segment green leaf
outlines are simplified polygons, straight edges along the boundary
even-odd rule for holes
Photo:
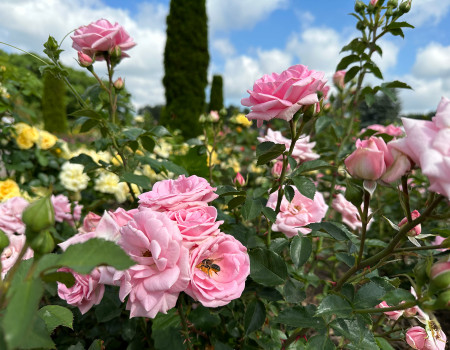
[[[229,185],[226,185],[222,186],[217,186],[217,190],[214,192],[221,197],[232,195],[245,195],[246,193],[246,191],[241,191]]]
[[[232,198],[228,203],[228,209],[231,210],[235,208],[245,202],[246,198],[245,196],[239,196]]]
[[[126,141],[135,141],[143,134],[144,130],[140,128],[132,127],[133,128],[128,128],[122,131],[122,139]]]
[[[345,69],[351,64],[355,62],[359,62],[360,58],[358,55],[352,54],[350,55],[345,57],[341,59],[336,68],[336,71]]]
[[[402,29],[400,28],[391,28],[393,29],[389,30],[390,33],[395,36],[402,36],[400,37],[404,38],[404,34]]]
[[[48,332],[46,326],[45,322],[36,313],[32,321],[32,328],[26,333],[22,335],[21,343],[19,347],[21,349],[34,349],[38,348],[43,349],[55,349],[55,345]]]
[[[320,304],[317,309],[316,316],[334,315],[341,316],[347,316],[351,314],[352,309],[350,304],[346,300],[341,297],[337,295],[327,295]]]
[[[112,292],[111,288],[107,288],[101,301],[99,305],[97,305],[95,309],[95,313],[96,319],[98,323],[102,323],[110,321],[120,316],[122,310],[121,306],[122,304],[117,294],[117,293]]]
[[[377,344],[380,348],[382,350],[396,350],[390,345],[389,341],[383,338],[379,337],[375,337],[375,340]]]
[[[354,307],[359,309],[364,308],[371,308],[380,303],[382,299],[386,292],[381,286],[373,282],[369,282],[361,287],[357,292],[354,301]]]
[[[395,289],[387,292],[384,297],[383,300],[391,306],[398,305],[403,301],[414,301],[415,297],[408,291],[403,289],[397,288]]]
[[[8,292],[9,301],[1,319],[4,332],[5,341],[10,348],[20,348],[24,342],[30,335],[33,331],[34,324],[37,317],[37,310],[44,290],[40,279],[27,279],[23,280],[14,279],[18,283],[13,283]]]
[[[188,153],[184,155],[179,155],[173,156],[172,160],[178,165],[185,169],[191,175],[195,175],[206,178],[209,176],[209,169],[207,166],[207,157],[206,153],[198,152],[202,149],[205,150],[205,146],[196,146],[198,147],[193,147],[189,149]]]
[[[293,279],[288,279],[284,287],[284,292],[285,298],[287,302],[297,304],[303,301],[306,297],[306,293],[304,289],[305,285],[301,282]]]
[[[97,339],[92,342],[93,343],[89,346],[88,350],[103,350],[105,348],[103,343],[104,343],[101,339]]]
[[[310,179],[303,176],[298,176],[292,178],[293,183],[301,194],[310,199],[314,199],[316,188],[314,184]]]
[[[352,255],[346,253],[340,252],[339,252],[335,254],[335,255],[337,259],[338,260],[344,263],[348,266],[351,267],[354,265],[355,261],[355,257]]]
[[[72,273],[65,272],[61,272],[57,271],[58,272],[54,272],[46,274],[42,276],[41,277],[42,281],[47,282],[60,282],[64,284],[69,288],[73,286],[75,283],[75,279]]]
[[[328,335],[316,335],[311,338],[307,342],[305,350],[332,350],[336,349],[335,345],[334,344],[327,336]]]
[[[175,308],[173,308],[166,314],[158,313],[152,323],[152,328],[151,337],[153,338],[154,342],[155,349],[160,350],[166,349],[175,350],[185,350],[184,341],[186,340],[182,338],[180,331],[181,330],[180,319]]]
[[[148,151],[151,152],[153,152],[155,146],[155,142],[152,137],[143,135],[140,138],[141,143],[143,148]]]
[[[93,128],[97,126],[99,124],[99,120],[85,117],[81,117],[83,118],[87,118],[88,119],[83,119],[84,121],[82,124],[79,132],[81,133],[85,133],[89,131]],[[79,121],[81,119],[80,117]],[[81,121],[80,122],[81,124]]]
[[[349,201],[356,207],[360,207],[363,201],[363,189],[359,186],[353,183],[348,179],[347,179],[346,183],[345,198]]]
[[[346,72],[344,79],[344,83],[348,83],[349,82],[357,75],[361,68],[360,66],[353,66],[351,69]]]
[[[249,303],[246,309],[244,317],[244,328],[246,331],[246,335],[247,335],[261,328],[264,323],[266,316],[266,312],[264,304],[260,300],[255,299]]]
[[[312,223],[308,225],[311,229],[316,231],[321,230],[323,230],[329,234],[335,239],[339,241],[348,240],[349,238],[346,233],[345,231],[344,231],[335,224],[331,222],[322,222],[320,223]]]
[[[321,160],[310,160],[312,161],[307,161],[301,164],[293,173],[289,178],[293,178],[297,176],[308,172],[325,168],[328,168],[333,167],[330,164],[325,161]]]
[[[410,28],[415,28],[414,26],[406,22],[393,22],[387,26],[387,29],[401,28],[405,27]]]
[[[93,119],[99,120],[103,119],[101,114],[100,113],[95,111],[96,110],[88,109],[83,109],[74,112],[70,114],[71,116],[80,117],[87,117]]]
[[[36,157],[39,163],[42,167],[46,167],[49,163],[49,159],[48,159],[43,151],[39,149],[36,149],[35,152]]]
[[[364,95],[365,101],[368,107],[371,107],[375,101],[375,95],[371,93],[368,93]]]
[[[273,223],[276,221],[276,211],[269,207],[267,207],[266,206],[262,208],[262,212],[266,217],[269,220]]]
[[[286,150],[286,146],[283,144],[276,144],[272,142],[266,141],[267,142],[260,143],[257,147],[256,151],[256,155],[258,159],[257,161],[257,165],[262,165],[267,163],[272,160],[277,158]]]
[[[205,331],[209,331],[221,325],[221,319],[219,315],[211,309],[200,305],[194,309],[190,312],[188,317],[190,322],[192,322],[196,328]]]
[[[163,126],[159,125],[149,130],[150,133],[158,137],[171,136],[171,133]]]
[[[59,326],[64,326],[73,329],[73,316],[72,312],[68,309],[64,307],[57,305],[48,305],[41,308],[38,312],[39,315],[44,321],[48,331],[48,333],[52,333],[55,328]]]
[[[354,38],[349,44],[345,46],[341,49],[341,52],[347,51],[351,51],[355,52],[359,54],[363,53],[366,47],[366,45],[361,39],[357,38]]]
[[[306,307],[300,306],[296,306],[291,308],[283,309],[280,313],[273,321],[277,323],[285,324],[293,327],[310,328],[317,330],[325,328],[325,324],[323,319],[319,317],[314,317],[315,309],[314,305],[309,305]]]
[[[244,219],[249,221],[254,219],[259,216],[263,207],[260,200],[258,199],[254,199],[250,197],[247,197],[245,202],[241,209],[241,212]]]
[[[285,186],[284,191],[285,192],[284,194],[286,198],[289,202],[293,202],[292,201],[295,195],[295,191],[293,187],[291,186]]]
[[[257,248],[249,252],[250,258],[250,274],[253,280],[265,286],[276,286],[284,283],[287,277],[287,268],[284,259],[274,252],[263,248]]]
[[[93,238],[83,243],[75,244],[68,247],[66,251],[61,254],[57,265],[67,267],[81,274],[89,274],[96,266],[105,265],[111,266],[119,270],[124,270],[136,264],[120,247],[113,242],[104,240],[103,239]]]
[[[96,163],[91,157],[83,153],[79,155],[70,159],[70,162],[73,163],[78,164],[82,164],[84,167],[84,172],[89,172],[102,167]]]
[[[172,172],[177,175],[184,175],[188,176],[189,174],[187,170],[181,166],[174,163],[168,160],[163,160],[165,161],[161,161],[161,165],[166,169],[171,172]]]
[[[377,78],[382,79],[383,79],[383,76],[380,69],[379,68],[374,62],[370,61],[365,63],[364,66],[366,68],[376,76]]]
[[[394,80],[396,81],[388,82],[381,85],[383,85],[387,88],[396,88],[411,89],[412,91],[412,87],[405,83],[397,80]]]
[[[368,330],[364,321],[361,316],[357,316],[353,319],[345,319],[339,318],[332,322],[331,325],[334,330],[336,334],[344,337],[350,340],[353,344],[349,344],[348,349],[379,350],[378,346],[375,341],[373,334]]]
[[[120,181],[131,183],[133,183],[139,186],[144,189],[150,189],[151,187],[151,183],[150,179],[146,176],[142,175],[138,175],[130,172],[124,172],[120,177]]]
[[[309,238],[304,236],[300,236],[296,235],[292,240],[290,248],[290,252],[291,258],[294,264],[297,268],[302,266],[309,258],[311,254],[312,250],[312,240]]]

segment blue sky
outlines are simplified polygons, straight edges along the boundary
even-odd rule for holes
[[[267,73],[280,72],[294,64],[305,64],[311,69],[324,71],[330,79],[340,58],[339,50],[356,34],[355,19],[348,14],[353,11],[354,0],[206,0],[209,19],[210,62],[209,75],[222,74],[224,78],[224,91],[226,103],[238,105],[241,98],[247,96],[246,90],[252,87],[254,80]],[[0,5],[0,41],[6,41],[27,50],[42,52],[42,44],[51,33],[58,41],[69,31],[102,17],[122,24],[139,45],[129,51],[131,58],[122,61],[118,73],[123,77],[136,105],[164,103],[164,92],[161,81],[164,73],[162,64],[165,41],[165,21],[169,7],[169,0],[70,0],[51,0],[43,2],[39,0],[1,0]],[[381,42],[384,52],[383,59],[376,58],[387,80],[401,79],[411,85],[415,91],[401,92],[401,98],[404,112],[427,112],[435,109],[442,95],[450,97],[450,0],[413,0],[412,9],[408,16],[408,21],[417,27],[413,30],[405,29],[406,39],[388,37]],[[69,38],[64,44],[63,63],[76,67],[75,54]],[[95,67],[100,73],[104,72],[100,62]]]

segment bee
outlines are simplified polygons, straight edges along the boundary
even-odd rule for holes
[[[218,275],[218,271],[219,273],[221,269],[219,265],[215,264],[216,260],[217,261],[223,260],[220,258],[218,259],[203,259],[201,263],[196,266],[196,268],[198,268],[210,277],[212,272],[210,271],[212,271]]]

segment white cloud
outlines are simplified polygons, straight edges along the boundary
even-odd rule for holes
[[[144,4],[140,6],[141,12],[137,19],[132,18],[128,11],[121,9],[108,7],[98,0],[73,0],[69,1],[59,0],[36,1],[32,0],[1,0],[0,5],[0,19],[1,27],[0,32],[2,40],[25,50],[43,54],[43,44],[51,34],[58,42],[71,30],[101,18],[105,18],[112,22],[118,22],[124,27],[137,44],[129,53],[131,57],[124,59],[118,67],[117,75],[125,78],[127,88],[132,94],[134,103],[139,106],[149,104],[164,103],[164,94],[161,80],[163,75],[163,55],[166,35],[165,30],[165,17],[168,9],[161,5]],[[76,53],[71,47],[72,41],[68,36],[61,47],[65,50],[61,57],[62,63],[75,68],[79,68],[75,61]],[[105,74],[102,61],[94,64],[95,69],[101,75]],[[11,49],[1,48],[11,52]]]
[[[397,43],[394,43],[390,41],[385,40],[381,40],[378,43],[382,50],[383,55],[381,57],[378,53],[374,53],[372,57],[373,61],[378,65],[384,76],[388,71],[388,70],[395,67],[397,63],[397,59],[399,51],[399,47]]]
[[[433,42],[424,48],[419,49],[417,54],[415,63],[412,70],[414,76],[419,77],[434,77],[432,78],[441,77],[450,77],[450,46],[446,47],[438,43]]]
[[[403,18],[407,21],[415,26],[429,25],[430,23],[435,25],[439,23],[447,14],[450,8],[450,0],[415,0],[412,2],[411,11]]]
[[[212,48],[218,51],[223,57],[234,55],[236,51],[234,47],[228,38],[216,38],[218,39],[213,39],[211,44]]]
[[[288,0],[258,0],[257,3],[253,0],[207,0],[207,10],[209,21],[209,28],[212,33],[219,31],[228,31],[240,29],[247,29],[251,28],[257,23],[266,18],[274,11],[287,5]]]

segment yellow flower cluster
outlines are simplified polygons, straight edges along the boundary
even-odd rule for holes
[[[14,197],[21,196],[20,189],[17,183],[10,179],[6,179],[8,180],[0,181],[0,202],[2,202]]]
[[[18,123],[14,125],[16,134],[15,139],[17,144],[20,149],[29,149],[36,144],[40,149],[47,150],[51,148],[55,145],[58,140],[56,136],[48,132],[29,125],[24,123]]]
[[[248,120],[246,116],[244,114],[240,113],[241,114],[237,114],[234,118],[231,119],[236,123],[239,124],[245,127],[249,127],[252,125],[252,121]]]

